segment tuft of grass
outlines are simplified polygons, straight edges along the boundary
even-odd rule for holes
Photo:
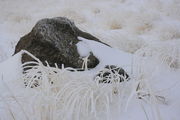
[[[128,112],[129,103],[135,99],[139,99],[140,103],[144,101],[152,107],[152,115],[155,120],[161,120],[161,119],[157,105],[158,98],[155,94],[147,80],[143,79],[142,75],[134,76],[132,74],[131,80],[122,82],[113,82],[116,79],[112,77],[106,78],[113,83],[109,84],[101,83],[97,80],[93,80],[95,75],[84,72],[79,72],[73,68],[64,68],[63,64],[61,69],[57,67],[50,67],[47,62],[47,66],[44,66],[41,61],[30,53],[26,51],[20,51],[24,54],[28,54],[37,61],[35,62],[27,62],[22,65],[23,68],[32,68],[26,70],[23,74],[21,80],[26,82],[26,87],[19,88],[19,91],[25,91],[21,94],[24,101],[19,101],[16,96],[7,85],[5,87],[13,97],[12,101],[16,102],[23,112],[19,115],[25,116],[26,120],[60,120],[58,119],[67,120],[102,120],[100,119],[107,120],[113,119],[113,113],[111,112],[116,112],[121,115],[125,112]],[[17,120],[16,115],[19,114],[19,111],[13,111],[9,108],[12,108],[8,102],[12,102],[10,101],[6,101],[2,99],[6,106],[9,111],[11,118],[9,116],[9,120]],[[86,58],[83,68],[87,68],[87,60]],[[149,113],[145,112],[146,118],[148,119],[151,117],[148,117]],[[145,106],[143,107],[143,111],[145,111]],[[114,111],[114,107],[116,110]]]

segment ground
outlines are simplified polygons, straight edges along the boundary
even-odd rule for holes
[[[180,37],[180,4],[179,0],[140,0],[136,1],[132,0],[51,0],[44,1],[40,0],[34,0],[28,1],[18,0],[14,1],[10,0],[0,0],[0,62],[0,72],[1,76],[0,87],[0,120],[22,120],[27,119],[32,120],[36,120],[81,119],[90,119],[135,120],[178,120],[180,116],[180,104],[179,100],[180,96],[179,92],[180,88]],[[50,68],[45,69],[40,63],[38,68],[43,74],[39,76],[45,81],[59,79],[56,87],[57,91],[44,81],[41,89],[31,89],[23,87],[23,80],[29,76],[37,75],[37,72],[29,71],[26,76],[22,76],[21,71],[20,54],[13,57],[12,56],[16,44],[21,37],[31,31],[32,28],[39,19],[59,16],[64,16],[72,19],[79,28],[92,34],[117,50],[132,54],[131,74],[132,78],[132,82],[126,83],[122,85],[103,86],[95,84],[92,80],[92,74],[88,73],[69,73],[68,71],[55,69],[58,74],[50,73],[54,70]],[[150,98],[148,95],[142,99],[137,99],[139,94],[143,96],[144,94],[150,94]],[[121,56],[118,54],[112,54],[110,58]],[[141,82],[140,90],[138,92],[136,89]],[[91,107],[83,106],[84,104],[87,105],[91,104]],[[82,112],[84,111],[84,115],[78,114]],[[117,91],[123,91],[117,94]],[[56,92],[60,90],[60,94]],[[105,102],[105,106],[101,103]],[[116,108],[119,106],[120,110]]]

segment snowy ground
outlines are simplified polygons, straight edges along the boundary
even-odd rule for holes
[[[77,119],[98,120],[102,119],[123,120],[179,120],[180,116],[180,92],[180,29],[180,0],[90,0],[31,0],[27,1],[21,0],[0,0],[0,75],[0,120],[52,120],[65,119],[72,120]],[[49,75],[51,68],[46,69],[40,65],[38,69],[44,73],[41,76],[44,81],[46,81],[47,77],[54,80],[59,79],[56,88],[61,91],[66,91],[58,93],[45,82],[44,85],[41,89],[28,89],[23,88],[23,82],[21,73],[20,54],[16,55],[15,57],[11,57],[14,51],[14,48],[20,37],[28,33],[39,19],[49,17],[56,17],[59,16],[65,16],[73,20],[79,28],[92,34],[99,38],[104,42],[119,50],[133,54],[132,73],[132,81],[126,84],[115,86],[100,86],[92,82],[92,76],[87,73],[70,73],[65,70],[56,70],[58,74]],[[142,89],[139,93],[147,92],[151,95],[143,100],[137,99],[138,92],[134,90],[136,87],[137,83],[142,83]],[[111,93],[115,87],[122,92],[118,97]],[[30,71],[26,77],[38,73]],[[118,57],[117,53],[110,56],[111,59]],[[87,107],[89,102],[92,107]],[[80,117],[76,114],[82,113]],[[62,86],[67,84],[67,88]],[[59,101],[59,96],[63,97]],[[117,105],[120,110],[118,112]],[[98,103],[93,103],[94,100]],[[105,106],[102,105],[103,101]]]

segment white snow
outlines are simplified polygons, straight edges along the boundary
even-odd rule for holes
[[[28,1],[20,0],[0,0],[0,76],[0,120],[59,120],[70,113],[76,108],[74,112],[78,120],[78,113],[82,113],[81,119],[98,120],[104,119],[121,120],[179,120],[180,116],[180,93],[180,38],[180,0],[48,0],[44,1],[40,0],[32,0]],[[16,44],[21,37],[31,31],[32,28],[39,19],[49,17],[56,17],[59,16],[65,16],[73,20],[79,28],[92,34],[104,42],[113,47],[111,48],[101,44],[80,38],[83,41],[77,44],[81,57],[87,56],[91,50],[101,59],[102,64],[115,64],[122,66],[130,65],[132,69],[132,78],[130,84],[104,86],[98,85],[92,81],[93,74],[77,72],[72,73],[65,70],[54,70],[58,72],[55,74],[53,68],[45,68],[40,65],[37,69],[43,71],[43,76],[39,75],[36,70],[28,72],[26,77],[21,74],[22,69],[20,61],[21,55],[12,56]],[[33,80],[34,75],[41,76],[44,81],[42,88],[29,89],[24,87],[23,82],[25,78]],[[142,100],[137,99],[136,91],[142,94],[148,91],[154,96],[163,96],[166,100],[161,99],[157,101],[152,97]],[[114,89],[114,87],[119,89],[121,93],[117,99],[111,93]],[[51,85],[47,84],[48,78],[55,80],[57,86],[51,89]],[[135,91],[137,83],[142,83],[142,90]],[[87,113],[86,109],[89,102],[91,105],[91,112]],[[120,106],[121,111],[117,111],[118,106]],[[96,112],[97,114],[96,118],[93,117]],[[121,99],[124,94],[125,100]],[[80,111],[80,106],[84,106]],[[63,96],[61,100],[59,95]],[[58,90],[62,90],[58,94]],[[69,115],[69,120],[72,116]],[[100,104],[94,103],[95,101]]]
[[[16,55],[1,63],[0,64],[0,69],[1,67],[0,72],[0,76],[4,78],[3,79],[10,82],[14,80],[14,79],[18,79],[21,73],[22,73],[21,68],[21,54],[19,53],[20,54],[16,54]]]
[[[81,41],[76,44],[78,50],[78,54],[79,53],[81,57],[85,57],[89,55],[91,51],[88,45],[84,42]]]
[[[90,50],[94,55],[95,56],[100,60],[100,64],[95,68],[98,69],[104,69],[102,68],[106,65],[115,65],[119,67],[121,67],[126,70],[129,74],[131,71],[133,55],[129,53],[127,53],[123,51],[117,50],[119,49],[112,48],[104,44],[91,40],[90,40],[80,37],[77,38],[82,41],[79,43],[84,43],[84,45],[80,44],[81,46],[78,45],[78,48],[83,47]],[[85,49],[79,49],[80,54],[82,54],[83,51],[85,51]]]

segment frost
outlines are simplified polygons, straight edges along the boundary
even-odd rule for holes
[[[76,44],[77,45],[78,53],[79,53],[81,57],[85,57],[89,55],[91,51],[88,45],[84,42],[81,41]]]
[[[71,119],[73,117],[85,120],[99,120],[103,119],[114,120],[179,120],[180,103],[179,101],[180,97],[179,92],[180,88],[180,84],[179,80],[180,76],[180,53],[179,49],[180,43],[180,13],[179,0],[101,0],[49,0],[45,1],[39,0],[24,1],[20,0],[1,0],[0,7],[1,12],[0,25],[0,106],[0,120],[48,120]],[[130,72],[132,80],[121,84],[102,85],[92,82],[93,76],[98,70],[94,71],[87,71],[83,73],[77,72],[69,72],[68,69],[77,71],[72,68],[68,68],[60,69],[42,66],[38,63],[37,67],[25,74],[26,76],[21,75],[22,67],[20,60],[20,56],[15,56],[11,57],[13,53],[15,45],[19,39],[21,37],[29,32],[38,20],[45,18],[57,17],[55,16],[65,16],[73,20],[79,28],[92,34],[109,45],[118,50],[108,48],[104,46],[100,46],[94,42],[89,42],[86,40],[82,40],[83,43],[88,43],[82,49],[87,51],[82,51],[83,55],[87,55],[89,50],[93,50],[103,63],[117,63],[121,68],[125,62],[133,69],[127,68]],[[29,82],[28,87],[35,80],[42,84],[41,87],[34,88],[24,87],[24,78]],[[119,60],[120,55],[118,51],[125,51],[133,54],[130,58]],[[103,51],[97,51],[99,47]],[[52,79],[55,83],[51,84]],[[119,92],[122,94],[113,94]],[[41,75],[38,71],[42,71]],[[62,91],[57,94],[61,89]]]
[[[152,112],[152,116],[159,119],[161,117],[158,113],[158,101],[161,102],[159,99],[165,100],[165,98],[154,92],[151,85],[148,80],[144,80],[138,77],[136,78],[131,78],[131,80],[122,82],[114,82],[114,78],[110,76],[109,80],[113,82],[109,84],[100,83],[96,78],[96,82],[93,75],[86,72],[79,72],[72,68],[63,68],[61,69],[48,66],[44,66],[41,61],[30,53],[26,51],[22,51],[8,62],[3,64],[5,65],[9,64],[15,60],[21,58],[21,54],[28,54],[38,62],[30,62],[24,63],[22,68],[27,67],[32,68],[25,71],[23,75],[11,80],[18,83],[22,83],[22,81],[26,81],[28,83],[26,87],[21,84],[13,87],[14,84],[9,85],[4,79],[4,77],[0,79],[2,84],[1,89],[3,88],[6,90],[0,94],[1,99],[0,104],[5,108],[0,113],[2,119],[6,117],[1,114],[4,112],[8,115],[7,119],[30,119],[45,120],[43,119],[54,120],[62,119],[69,120],[85,120],[83,119],[92,120],[108,120],[114,118],[116,114],[122,115],[128,111],[130,106],[130,103],[134,101],[140,101],[138,102],[147,101],[146,107],[150,104]],[[32,85],[38,81],[39,86],[32,88]],[[141,106],[138,106],[137,109],[141,109]],[[32,67],[32,63],[37,65]],[[74,72],[70,71],[74,70]]]
[[[123,68],[126,71],[130,73],[131,71],[132,59],[133,55],[129,53],[127,53],[123,51],[117,50],[119,49],[112,48],[108,46],[98,42],[90,40],[80,37],[77,38],[80,40],[81,40],[88,45],[88,49],[89,47],[90,49],[96,57],[100,60],[100,64],[97,67],[97,69],[104,67],[106,65],[116,65]]]

